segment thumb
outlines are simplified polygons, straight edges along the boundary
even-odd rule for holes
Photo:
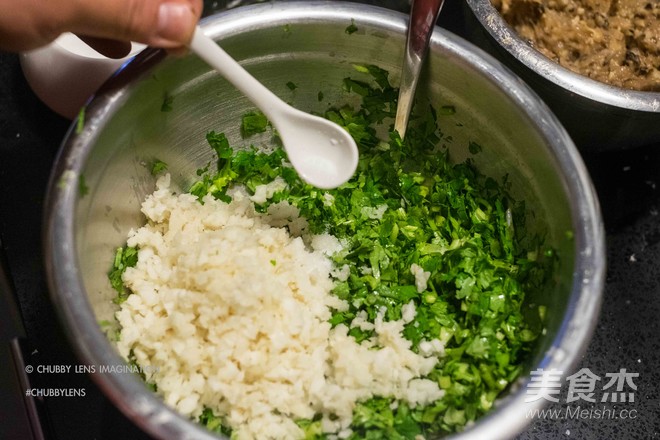
[[[76,7],[70,10],[67,16],[63,17],[62,23],[63,31],[68,31],[93,37],[123,41],[134,41],[161,48],[176,48],[189,43],[202,10],[202,0],[74,0]]]

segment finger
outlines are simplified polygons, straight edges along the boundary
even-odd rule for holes
[[[95,1],[85,0],[71,0],[77,3],[77,7],[70,11],[63,21],[66,30],[91,36],[124,41],[135,41],[158,47],[170,48],[179,47],[189,42],[202,10],[202,0],[99,0]]]
[[[118,59],[125,57],[130,53],[132,46],[130,42],[113,40],[105,38],[92,37],[83,35],[78,35],[79,38],[98,52],[103,55],[109,58]]]
[[[17,7],[14,0],[0,0],[0,50],[26,51],[49,43],[62,33],[67,31],[86,36],[121,41],[134,41],[158,47],[171,49],[180,48],[189,42],[202,11],[202,0],[64,0],[54,1],[32,0],[22,0],[21,7]]]

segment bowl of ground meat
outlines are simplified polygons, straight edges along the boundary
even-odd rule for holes
[[[648,0],[467,0],[466,17],[471,39],[510,67],[540,95],[558,117],[580,149],[584,151],[599,151],[629,148],[657,143],[660,139],[660,2]]]

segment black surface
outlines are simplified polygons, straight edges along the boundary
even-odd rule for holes
[[[25,336],[16,297],[10,280],[2,246],[0,241],[0,358],[3,362],[0,371],[0,390],[5,391],[0,402],[0,438],[19,438],[27,440],[37,440],[43,438],[40,421],[35,402],[24,397],[25,390],[30,389],[28,378],[24,370],[20,342]]]
[[[585,156],[602,204],[606,225],[609,268],[602,311],[593,340],[581,364],[599,376],[617,372],[622,368],[638,373],[635,403],[607,404],[609,408],[635,410],[635,419],[535,419],[520,439],[643,439],[660,438],[660,274],[660,171],[660,144],[630,151]],[[27,335],[25,363],[32,365],[77,365],[76,359],[60,327],[48,297],[44,279],[41,244],[42,208],[49,171],[69,122],[49,111],[34,96],[23,79],[17,55],[0,53],[0,236],[8,261]],[[85,397],[43,398],[49,416],[43,420],[48,439],[148,439],[108,402],[85,374],[41,374],[34,372],[29,376],[33,386],[84,389]],[[449,13],[439,22],[460,33],[461,22]],[[0,413],[0,425],[7,415]],[[5,365],[8,360],[1,358],[0,365]],[[564,408],[560,403],[549,408]],[[444,7],[451,12],[452,3]],[[567,397],[564,390],[559,397]]]
[[[59,325],[48,296],[45,284],[41,243],[42,208],[50,167],[70,122],[49,111],[33,94],[24,80],[16,55],[0,53],[0,237],[7,259],[7,264],[16,292],[27,338],[23,345],[26,365],[68,365],[75,366],[77,362]],[[42,419],[47,438],[54,439],[84,438],[89,439],[140,438],[141,432],[127,422],[93,385],[86,374],[40,374],[36,371],[28,375],[33,388],[85,389],[86,397],[53,397],[38,399],[45,404],[47,416]],[[0,366],[6,366],[10,360],[3,357],[0,361]],[[18,435],[4,438],[22,440],[26,437]],[[0,417],[0,424],[10,415],[2,413]]]

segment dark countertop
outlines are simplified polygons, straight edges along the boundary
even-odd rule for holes
[[[660,439],[660,263],[660,144],[628,151],[584,155],[600,198],[606,225],[608,270],[602,310],[593,339],[578,369],[585,368],[604,379],[607,373],[618,373],[621,369],[640,374],[635,379],[635,402],[553,404],[548,408],[563,411],[580,405],[582,409],[611,409],[597,416],[535,418],[519,439]],[[43,106],[33,94],[24,80],[16,55],[0,52],[0,254],[5,253],[10,282],[14,288],[26,336],[21,342],[26,365],[76,365],[76,360],[54,314],[46,289],[41,244],[42,210],[49,172],[69,123]],[[33,387],[85,388],[85,397],[52,397],[39,399],[41,420],[48,438],[53,439],[144,439],[149,439],[113,407],[85,374],[33,374],[28,375]],[[0,439],[26,438],[6,426],[12,426],[5,406],[0,406]],[[0,336],[5,337],[11,320],[0,313]],[[625,409],[626,418],[610,418]],[[6,365],[8,359],[0,358],[0,366]],[[0,355],[5,357],[3,338]],[[565,401],[565,388],[559,396]],[[446,27],[457,27],[456,21]]]

